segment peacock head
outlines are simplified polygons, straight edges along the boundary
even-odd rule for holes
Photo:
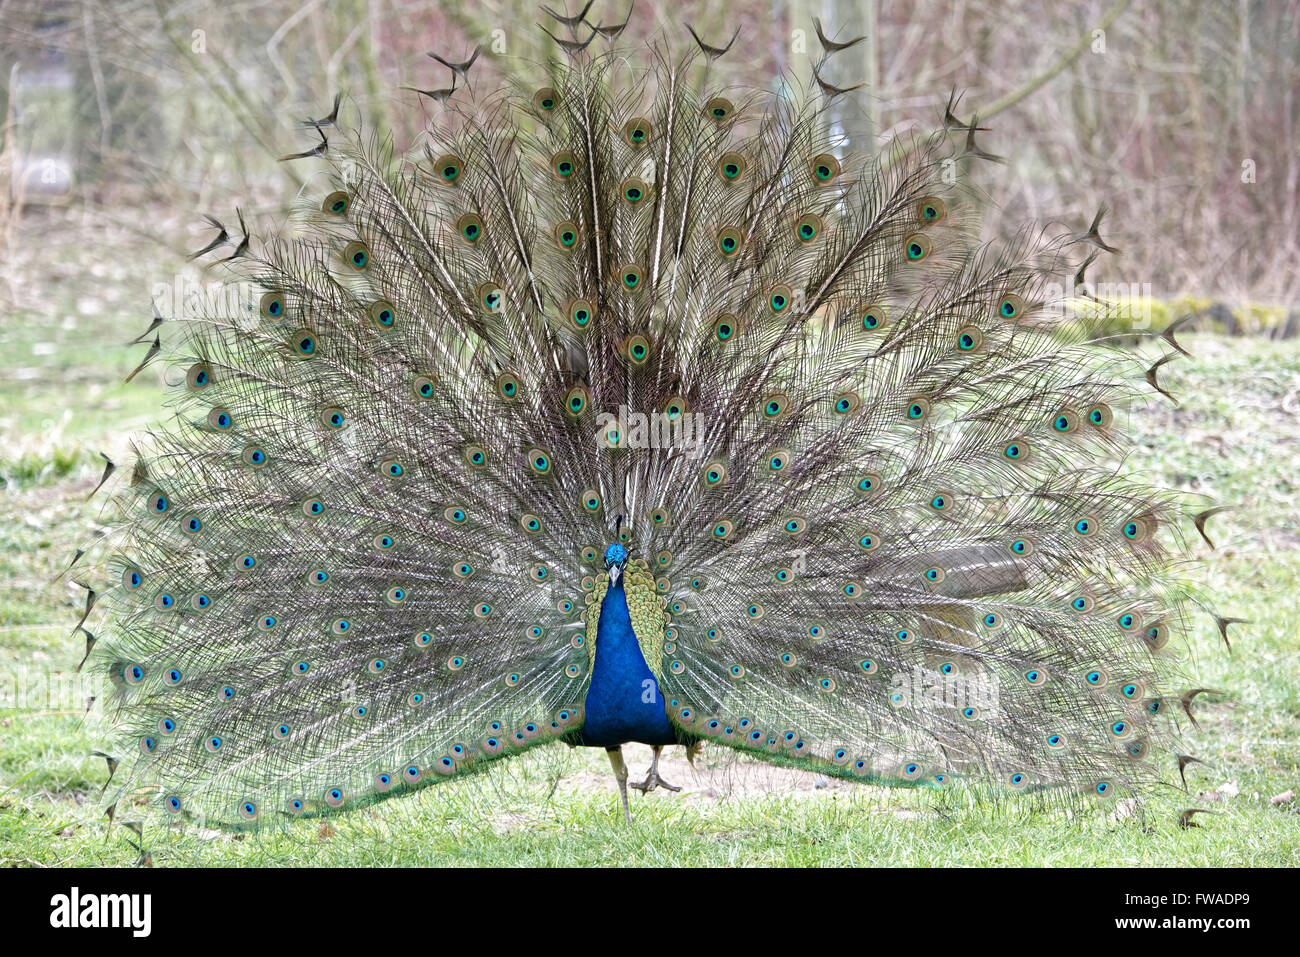
[[[623,544],[616,542],[608,546],[605,552],[605,565],[610,577],[611,586],[617,583],[628,560],[628,553],[626,548]]]

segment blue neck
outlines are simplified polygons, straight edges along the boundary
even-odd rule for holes
[[[632,627],[622,579],[608,589],[601,606],[591,681],[585,704],[586,716],[582,734],[583,744],[610,747],[633,741],[653,745],[677,743],[676,734],[665,713],[665,704],[655,679],[646,663]]]

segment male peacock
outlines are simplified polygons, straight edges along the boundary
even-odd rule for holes
[[[618,50],[623,25],[589,25],[583,11],[541,86],[462,99],[471,63],[452,64],[452,88],[428,92],[441,112],[413,156],[342,127],[338,111],[307,124],[322,142],[284,158],[329,163],[330,186],[299,206],[301,229],[262,248],[224,231],[206,248],[257,289],[245,314],[178,319],[176,431],[153,438],[134,466],[115,549],[104,635],[89,654],[111,681],[127,748],[119,794],[149,788],[163,811],[232,827],[358,808],[556,741],[607,748],[628,813],[623,742],[652,744],[656,759],[640,788],[670,787],[656,771],[662,746],[713,742],[770,761],[881,785],[941,787],[959,781],[1109,797],[1154,779],[1149,756],[1169,704],[1167,653],[1182,624],[1180,589],[1164,570],[1178,542],[1180,502],[1117,473],[1123,443],[1116,418],[1140,377],[1060,296],[1079,243],[1104,246],[1098,233],[1059,237],[1034,228],[985,246],[953,164],[987,155],[949,108],[941,132],[875,159],[835,153],[826,110],[844,91],[823,81],[810,97],[756,93],[731,101],[718,87],[720,48],[700,40],[690,54]]]

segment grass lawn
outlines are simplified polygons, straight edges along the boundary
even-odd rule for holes
[[[1300,526],[1300,343],[1187,334],[1183,339],[1195,356],[1161,372],[1182,405],[1153,404],[1130,422],[1139,446],[1134,463],[1164,483],[1241,507],[1210,522],[1216,552],[1197,541],[1193,578],[1224,614],[1253,620],[1232,630],[1234,654],[1228,655],[1208,614],[1183,644],[1198,685],[1228,692],[1198,699],[1199,729],[1184,723],[1182,750],[1207,762],[1187,768],[1188,793],[1170,786],[1144,800],[1072,813],[1021,798],[974,806],[961,794],[863,788],[751,764],[709,747],[693,771],[676,755],[663,770],[684,792],[633,795],[633,825],[625,826],[603,752],[554,747],[507,762],[493,770],[328,822],[299,822],[274,832],[243,838],[195,828],[145,827],[145,846],[154,865],[809,865],[836,864],[1152,866],[1300,865],[1300,801],[1272,803],[1271,797],[1300,787]],[[124,312],[126,300],[115,303],[71,298],[58,309],[8,315],[0,332],[0,696],[0,865],[132,866],[140,858],[127,828],[107,828],[97,796],[107,776],[106,763],[89,752],[106,744],[105,723],[97,713],[82,717],[91,687],[73,673],[85,647],[72,633],[85,593],[55,577],[94,529],[102,504],[85,500],[102,467],[99,450],[128,462],[128,434],[157,420],[162,372],[152,369],[129,386],[120,381],[142,356],[144,347],[119,348],[148,324],[147,311]],[[1179,828],[1179,813],[1190,806],[1212,809],[1194,829]],[[648,748],[627,748],[634,780],[648,764]],[[142,819],[141,808],[120,808],[118,822]],[[1172,759],[1163,756],[1170,781],[1178,781]]]

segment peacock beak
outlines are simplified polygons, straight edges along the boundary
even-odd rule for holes
[[[611,586],[616,585],[618,582],[622,572],[621,566],[617,564],[612,564],[608,569]]]

